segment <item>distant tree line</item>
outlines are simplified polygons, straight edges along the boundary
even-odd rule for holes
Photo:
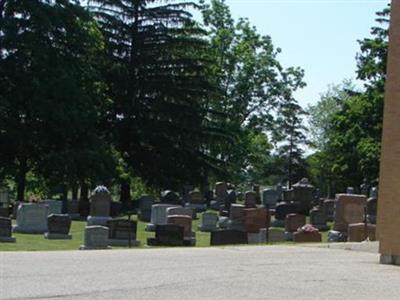
[[[0,0],[0,182],[9,185],[20,201],[27,198],[26,193],[40,193],[46,196],[58,194],[65,198],[70,193],[86,202],[90,188],[97,184],[118,187],[122,203],[127,204],[138,189],[143,187],[179,189],[186,184],[206,189],[208,184],[217,180],[226,180],[234,183],[257,182],[262,184],[293,183],[305,176],[311,176],[314,182],[325,190],[339,190],[348,185],[358,185],[364,177],[376,182],[378,173],[387,33],[387,28],[373,28],[374,38],[361,41],[361,51],[358,57],[358,77],[366,83],[365,91],[360,92],[349,86],[342,86],[326,94],[319,103],[309,109],[313,144],[317,152],[306,158],[304,151],[309,144],[303,120],[306,114],[294,97],[294,92],[305,86],[303,69],[282,66],[278,59],[281,50],[273,45],[271,37],[260,35],[247,19],[234,20],[225,2],[221,0],[193,3],[178,1],[128,0],[87,1],[63,0]],[[388,14],[387,10],[379,14],[381,23],[385,25]],[[194,11],[200,11],[203,20],[193,18]]]
[[[323,189],[324,193],[332,195],[336,192],[343,192],[346,186],[352,186],[358,188],[365,178],[370,185],[378,185],[382,126],[383,116],[384,89],[386,74],[386,64],[388,45],[388,32],[390,8],[377,13],[377,20],[378,26],[372,28],[370,37],[359,41],[360,51],[357,57],[357,78],[364,82],[364,90],[358,90],[350,81],[345,81],[341,84],[332,87],[321,98],[319,102],[308,109],[310,116],[311,139],[316,152],[307,158],[309,166],[309,171],[313,177],[315,183]]]

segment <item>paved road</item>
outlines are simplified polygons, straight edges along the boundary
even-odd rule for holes
[[[0,252],[0,299],[168,299],[289,299],[293,300],[306,299],[399,299],[400,267],[378,265],[378,254],[319,248],[287,246],[272,246],[268,247],[250,246],[248,247],[160,249],[51,252],[22,252],[16,253]]]

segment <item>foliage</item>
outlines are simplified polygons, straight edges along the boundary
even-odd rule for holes
[[[357,91],[350,85],[346,84],[329,92],[327,97],[322,97],[318,104],[310,108],[311,122],[315,127],[314,141],[319,140],[315,145],[318,151],[309,159],[312,165],[311,171],[319,182],[325,186],[325,191],[343,191],[346,186],[358,187],[365,177],[369,182],[376,184],[379,174],[379,168],[380,148],[383,114],[384,87],[386,75],[386,61],[388,42],[388,24],[389,8],[377,13],[380,26],[371,29],[372,38],[367,38],[360,41],[360,52],[357,56],[357,71],[358,79],[363,80],[365,84],[365,91]],[[324,111],[333,107],[335,111]]]

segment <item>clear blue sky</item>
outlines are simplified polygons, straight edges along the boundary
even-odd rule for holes
[[[279,57],[280,62],[285,66],[301,66],[305,71],[305,80],[308,86],[296,94],[301,105],[305,106],[310,103],[315,103],[318,99],[320,93],[326,91],[328,84],[339,83],[344,79],[355,78],[356,63],[355,57],[360,48],[356,40],[370,36],[370,28],[375,25],[375,12],[383,9],[391,1],[387,0],[271,0],[225,0],[231,9],[232,14],[234,18],[245,17],[249,19],[251,23],[257,27],[260,33],[270,35],[275,46],[283,49]]]

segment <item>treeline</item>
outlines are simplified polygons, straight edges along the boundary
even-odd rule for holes
[[[26,192],[49,196],[59,193],[65,198],[72,190],[72,197],[87,200],[89,189],[98,184],[120,187],[121,201],[126,204],[131,200],[132,185],[176,189],[188,184],[205,188],[216,179],[243,182],[275,183],[283,181],[294,182],[306,174],[306,164],[303,151],[306,140],[302,121],[304,112],[292,94],[304,86],[302,69],[284,68],[278,61],[279,49],[274,47],[270,36],[261,36],[247,19],[234,20],[225,1],[214,0],[209,3],[190,3],[175,1],[130,0],[84,1],[62,0],[0,0],[0,182],[9,186],[20,202],[27,198]],[[203,20],[196,20],[191,14],[199,10]]]
[[[379,167],[383,113],[384,87],[386,75],[386,63],[388,44],[388,31],[390,8],[377,13],[377,20],[378,26],[372,28],[372,37],[359,41],[360,47],[360,52],[357,56],[357,78],[364,82],[364,89],[360,92],[350,81],[344,81],[341,85],[332,86],[321,98],[317,104],[309,107],[311,136],[317,152],[308,158],[309,169],[316,183],[323,189],[324,193],[332,196],[336,192],[343,192],[347,186],[359,187],[362,181],[371,186],[377,186],[379,177]]]

